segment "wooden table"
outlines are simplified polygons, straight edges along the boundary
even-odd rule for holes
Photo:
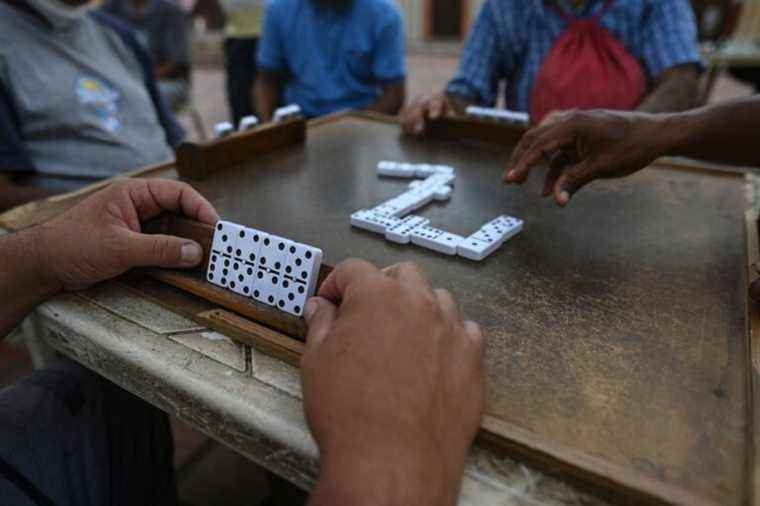
[[[373,116],[347,115],[311,123],[306,140],[241,162],[222,144],[214,146],[213,176],[191,183],[213,201],[225,218],[323,247],[329,264],[356,255],[384,264],[409,259],[423,263],[435,283],[457,294],[467,315],[483,323],[488,341],[489,405],[481,437],[469,461],[462,503],[503,505],[507,496],[542,503],[573,504],[581,500],[572,489],[503,457],[512,455],[616,502],[699,504],[745,504],[752,494],[754,423],[746,317],[745,211],[743,175],[663,164],[626,180],[594,183],[565,211],[537,198],[540,181],[532,180],[525,189],[500,187],[497,177],[511,146],[443,138],[468,136],[488,140],[509,138],[501,128],[457,122],[440,125],[437,134],[421,141],[403,138],[395,124]],[[295,483],[308,487],[315,477],[315,450],[300,413],[300,392],[295,368],[244,346],[208,335],[195,318],[215,305],[148,279],[132,277],[49,302],[39,309],[46,338],[53,346]],[[399,193],[405,183],[377,180],[373,165],[382,158],[448,163],[461,169],[452,201],[423,211],[436,224],[465,235],[493,216],[504,212],[526,219],[525,231],[480,265],[410,247],[392,245],[373,235],[348,228],[348,213]],[[72,202],[57,200],[20,210],[0,220],[12,229],[32,216],[38,221]],[[174,166],[155,168],[142,176],[178,177]],[[162,309],[175,301],[181,315]]]

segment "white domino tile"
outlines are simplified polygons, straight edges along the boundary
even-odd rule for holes
[[[217,123],[214,127],[214,133],[217,138],[222,138],[227,136],[231,134],[235,131],[234,127],[231,122],[224,122]]]
[[[381,216],[374,213],[370,210],[361,210],[352,214],[350,218],[350,222],[352,226],[377,233],[384,234],[386,229],[396,225],[401,221],[399,218]]]
[[[262,245],[259,252],[258,263],[258,267],[270,270],[279,273],[283,270],[287,254],[288,249],[293,242],[287,239],[271,234],[262,239]]]
[[[434,173],[436,174],[440,174],[451,175],[455,176],[456,172],[456,171],[453,167],[444,165],[434,165]]]
[[[255,267],[242,261],[239,259],[232,259],[227,287],[231,290],[243,296],[250,297],[251,295],[255,272]]]
[[[276,306],[278,298],[280,282],[283,276],[279,273],[267,269],[261,268],[256,271],[253,287],[252,298],[267,305]]]
[[[386,229],[385,236],[388,241],[395,242],[401,244],[408,244],[411,240],[411,233],[414,229],[428,224],[429,220],[423,217],[412,215],[410,215],[394,226]]]
[[[445,201],[450,199],[453,191],[451,187],[447,185],[443,185],[435,190],[434,195],[434,199],[437,201]]]
[[[455,234],[452,234],[442,230],[427,226],[422,226],[414,229],[410,234],[411,242],[416,245],[448,255],[455,255],[457,252],[457,248],[464,238]]]
[[[415,171],[414,175],[419,178],[426,178],[436,173],[436,169],[435,166],[427,164],[416,164]]]
[[[220,221],[216,223],[211,249],[212,251],[232,257],[235,253],[236,242],[240,232],[245,228],[229,221]]]
[[[206,277],[209,282],[218,286],[227,287],[230,273],[231,258],[220,253],[212,251],[209,256],[209,262]]]
[[[288,248],[283,270],[281,271],[287,277],[297,281],[308,285],[307,296],[311,296],[314,294],[319,273],[323,258],[323,253],[321,249],[298,243],[292,242]]]
[[[239,131],[245,131],[251,129],[259,125],[259,119],[253,115],[242,117],[239,124]]]
[[[290,105],[286,106],[276,109],[273,115],[273,121],[278,122],[298,116],[301,114],[301,107],[295,104]]]
[[[471,236],[461,241],[457,248],[457,255],[474,261],[478,261],[482,260],[498,249],[502,243],[497,241],[491,242],[487,242],[476,239],[472,236]]]
[[[523,229],[523,221],[517,218],[505,215],[502,215],[484,225],[479,231],[498,237],[503,242],[517,234]]]
[[[287,277],[283,277],[280,281],[280,285],[278,288],[276,306],[283,311],[299,316],[302,316],[306,302],[311,296],[308,292],[308,285],[302,282],[296,281]],[[314,284],[317,284],[315,279]]]

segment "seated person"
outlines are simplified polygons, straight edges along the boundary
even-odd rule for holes
[[[350,260],[338,266],[305,308],[308,331],[306,349],[301,361],[304,413],[320,452],[320,475],[309,503],[314,506],[387,504],[433,506],[456,504],[468,448],[475,435],[484,410],[483,336],[477,323],[462,320],[457,304],[448,291],[432,289],[419,267],[404,263],[381,271],[367,262]],[[77,364],[67,361],[34,372],[30,377],[0,392],[0,494],[4,506],[39,505],[178,505],[172,458],[172,442],[167,415]],[[49,223],[0,238],[0,292],[9,295],[0,308],[0,340],[30,310],[54,294],[82,289],[138,266],[194,267],[203,259],[199,244],[179,237],[140,234],[140,223],[163,212],[190,213],[193,219],[212,225],[219,217],[209,203],[185,183],[156,179],[123,181],[106,188]]]
[[[174,160],[173,147],[182,139],[182,131],[159,95],[149,57],[122,23],[106,14],[92,11],[96,3],[78,0],[12,0],[0,0],[0,172],[10,176],[13,182],[40,187],[52,192],[65,191],[139,167]],[[8,196],[17,200],[17,188],[0,182],[0,209]]]
[[[259,43],[258,63],[259,69],[255,87],[255,107],[262,121],[268,121],[276,108],[282,105],[298,104],[306,117],[320,116],[344,109],[361,109],[395,115],[403,105],[405,98],[405,60],[404,37],[400,14],[390,0],[273,0],[267,7],[262,38]]]
[[[146,51],[152,56],[155,76],[162,95],[168,102],[173,110],[177,110],[188,101],[190,70],[190,54],[188,30],[188,22],[182,9],[170,0],[110,0],[104,6],[105,11],[123,20],[135,30],[136,37]]]
[[[530,113],[534,125],[551,111],[582,108],[637,109],[650,112],[683,111],[693,106],[697,88],[699,53],[694,15],[688,0],[486,0],[472,28],[461,59],[459,72],[443,93],[415,101],[402,112],[402,124],[406,133],[419,134],[424,131],[426,119],[446,114],[462,114],[468,105],[494,107],[500,84],[505,81],[504,99],[507,109]]]

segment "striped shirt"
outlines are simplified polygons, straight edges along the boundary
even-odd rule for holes
[[[496,102],[500,81],[506,81],[505,100],[508,109],[528,112],[533,85],[544,59],[567,27],[567,23],[543,0],[486,0],[471,31],[462,56],[458,73],[448,86],[447,91],[483,106],[493,106]],[[695,17],[688,0],[617,0],[601,17],[601,25],[609,30],[642,65],[650,82],[667,69],[681,64],[700,63]],[[553,0],[564,10],[579,18],[587,18],[599,13],[604,4],[604,0],[588,0],[580,11],[573,9],[568,0]]]

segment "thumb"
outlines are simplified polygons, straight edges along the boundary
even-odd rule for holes
[[[587,162],[582,162],[570,168],[559,177],[554,186],[554,193],[555,201],[561,206],[567,205],[577,191],[596,178],[597,169]]]
[[[186,268],[193,267],[199,264],[203,257],[202,247],[195,241],[167,235],[151,235],[132,232],[129,237],[128,246],[125,251],[127,262],[132,266],[153,266],[171,268]]]
[[[307,303],[305,309],[304,314],[308,328],[308,332],[306,346],[306,354],[318,348],[326,338],[332,329],[337,313],[337,307],[333,303],[326,299],[321,297],[313,297]]]

